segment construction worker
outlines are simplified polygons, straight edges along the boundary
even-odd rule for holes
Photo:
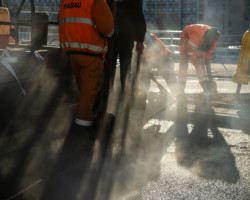
[[[88,134],[91,133],[91,129],[95,116],[95,112],[93,112],[93,106],[96,95],[100,89],[103,69],[103,64],[108,47],[107,44],[107,37],[112,37],[114,29],[113,16],[105,0],[88,0],[84,1],[80,0],[62,0],[58,16],[59,26],[59,35],[60,45],[64,51],[68,54],[75,79],[80,92],[75,121],[72,126],[77,131]]]
[[[171,55],[172,53],[166,46],[157,36],[152,33],[148,32],[146,32],[145,37],[144,44],[145,42],[145,48],[143,54],[142,60],[143,65],[141,75],[142,82],[141,87],[141,89],[146,90],[150,89],[149,88],[150,80],[151,80],[153,75],[152,72],[152,68],[156,68],[157,69],[159,74],[162,75],[166,82],[168,87],[171,92],[172,97],[177,97],[181,92],[179,89],[175,73],[173,68],[171,65]]]
[[[189,59],[194,66],[200,83],[203,89],[205,94],[211,93],[211,89],[210,89],[215,82],[212,82],[208,80],[206,69],[205,67],[209,65],[211,57],[219,41],[220,33],[217,28],[213,27],[203,24],[193,24],[185,27],[181,34],[181,38],[180,52],[179,75],[179,83],[183,90],[185,89],[187,77],[188,65],[188,61]]]
[[[120,80],[122,89],[124,92],[125,84],[128,88],[128,91],[130,91],[132,84],[131,75],[130,73],[131,67],[132,51],[134,46],[134,42],[136,42],[136,51],[142,54],[144,47],[143,43],[146,30],[146,24],[142,8],[143,0],[118,0],[117,3],[117,9],[115,23],[118,29],[118,33],[114,40],[114,44],[112,60],[111,84],[113,87],[115,78],[116,68],[116,63],[119,54],[120,66]],[[108,0],[109,4],[113,5],[109,2],[113,2],[113,0]]]

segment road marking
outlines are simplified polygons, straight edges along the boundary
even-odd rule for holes
[[[15,194],[15,195],[12,196],[5,200],[9,200],[13,199],[19,195],[33,187],[38,184],[44,181],[43,179],[39,179],[39,180],[35,182],[29,186]]]

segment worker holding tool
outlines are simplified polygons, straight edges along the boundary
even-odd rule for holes
[[[141,84],[141,89],[146,90],[146,92],[149,88],[150,80],[154,78],[152,71],[153,68],[157,68],[159,72],[160,76],[161,74],[165,80],[170,91],[172,96],[176,97],[181,94],[181,90],[179,89],[175,73],[173,68],[171,65],[171,59],[172,53],[166,46],[157,36],[152,33],[148,32],[146,32],[145,37],[144,44],[145,42],[145,47],[142,59],[142,64],[143,64],[141,76],[142,81]]]
[[[217,28],[213,27],[203,24],[193,24],[185,27],[181,34],[181,43],[179,47],[180,51],[179,75],[179,83],[184,92],[187,78],[188,64],[189,59],[194,66],[199,80],[199,82],[202,87],[205,94],[217,93],[216,86],[215,82],[214,82],[207,77],[207,72],[210,72],[210,60],[214,50],[219,41],[220,33]]]
[[[64,51],[68,54],[76,81],[80,93],[75,120],[72,126],[72,129],[77,132],[81,132],[83,134],[91,135],[91,128],[95,117],[95,113],[93,110],[93,105],[97,94],[100,88],[101,84],[103,68],[103,62],[108,49],[107,38],[112,36],[114,29],[113,16],[105,0],[85,0],[87,1],[76,0],[73,4],[71,0],[62,0],[58,16],[59,26],[59,35],[60,45]]]
[[[118,33],[114,40],[114,43],[112,59],[111,85],[113,88],[115,76],[116,70],[116,63],[119,54],[120,66],[120,78],[122,90],[123,92],[127,86],[128,91],[131,91],[132,84],[130,71],[131,67],[132,51],[134,46],[134,42],[136,42],[136,51],[142,54],[144,47],[143,43],[146,30],[146,24],[142,8],[143,0],[117,0],[117,9],[115,23],[118,29]],[[113,1],[109,0],[108,2]]]

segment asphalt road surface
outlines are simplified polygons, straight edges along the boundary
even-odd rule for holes
[[[76,102],[68,88],[62,86],[53,73],[44,72],[39,85],[39,90],[30,90],[26,97],[19,96],[10,100],[15,102],[15,109],[6,123],[1,127],[0,140],[0,199],[50,200],[93,200],[195,200],[250,200],[250,90],[249,85],[243,85],[239,96],[235,95],[237,84],[231,81],[231,77],[236,71],[236,64],[212,64],[212,73],[217,84],[219,95],[208,100],[201,94],[201,88],[191,66],[184,98],[175,99],[161,89],[152,81],[147,96],[146,109],[129,105],[131,99],[111,102],[109,109],[115,116],[115,124],[112,131],[102,129],[94,142],[87,140],[84,136],[74,137],[68,135],[70,125],[74,117]],[[164,80],[161,76],[156,76],[159,83],[166,87]],[[2,119],[7,113],[1,113]],[[9,101],[5,99],[1,104]]]

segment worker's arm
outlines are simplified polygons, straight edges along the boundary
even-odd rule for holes
[[[210,60],[215,49],[217,44],[219,43],[217,42],[215,42],[209,49],[206,53],[205,52],[204,62],[207,66],[210,62]]]
[[[126,4],[129,5],[129,8],[126,8],[130,10],[130,16],[127,17],[130,17],[132,25],[133,33],[134,40],[137,42],[136,45],[136,50],[138,53],[142,53],[144,48],[144,44],[143,43],[146,31],[146,23],[143,12],[142,5],[143,4],[142,0],[126,0],[130,3]]]
[[[94,2],[92,8],[92,17],[95,24],[98,30],[103,36],[108,37],[112,37],[112,36],[114,32],[114,23],[112,13],[105,0],[94,0]]]

